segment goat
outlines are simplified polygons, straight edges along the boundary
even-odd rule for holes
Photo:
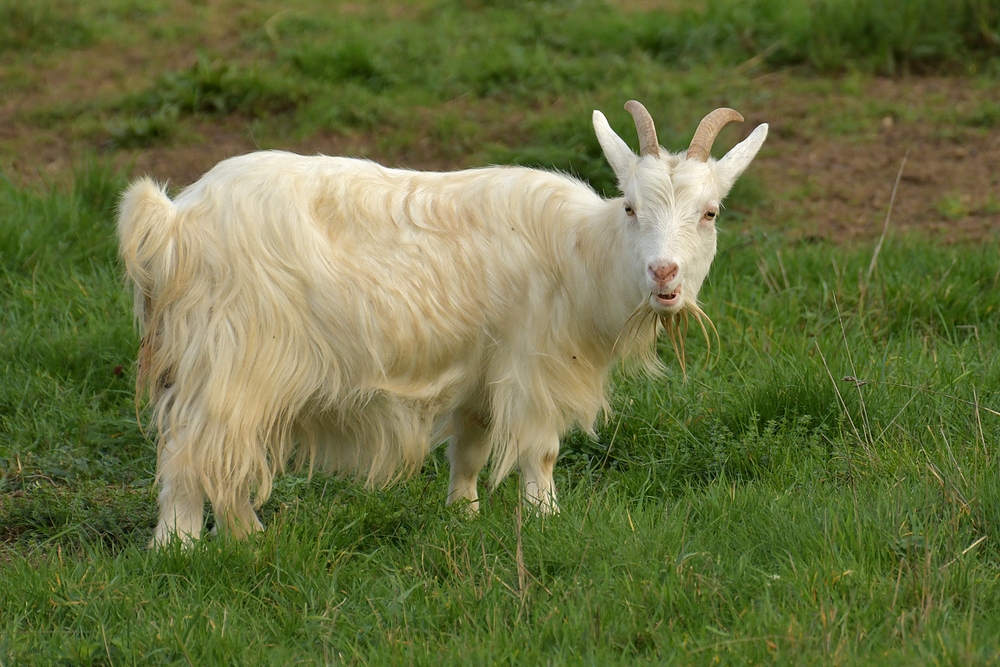
[[[594,130],[624,196],[607,200],[579,180],[560,173],[510,166],[438,173],[391,169],[366,160],[262,151],[224,160],[171,201],[164,188],[143,177],[123,194],[117,223],[122,259],[134,289],[134,311],[142,333],[137,372],[137,400],[148,393],[158,434],[159,519],[151,545],[200,537],[206,496],[214,508],[217,526],[238,538],[263,528],[254,510],[270,496],[273,478],[290,463],[364,477],[369,485],[384,485],[418,469],[432,445],[449,441],[448,504],[464,498],[478,510],[477,475],[492,456],[492,483],[519,467],[526,499],[542,513],[558,511],[553,473],[562,434],[575,425],[591,433],[598,415],[607,410],[606,387],[611,368],[628,358],[657,369],[656,336],[684,313],[700,314],[697,296],[716,252],[716,219],[721,201],[761,147],[768,130],[764,123],[717,162],[709,155],[721,127],[743,118],[732,109],[717,109],[702,120],[685,154],[670,154],[658,145],[653,121],[641,103],[628,102],[642,147],[637,157],[598,110],[593,113]]]

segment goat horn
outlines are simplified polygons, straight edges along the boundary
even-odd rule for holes
[[[647,155],[659,156],[659,146],[653,121],[650,115],[644,106],[636,100],[631,100],[626,103],[624,107],[632,116],[635,123],[640,145],[640,155],[644,156]]]
[[[730,122],[743,122],[744,118],[741,114],[730,108],[719,108],[706,115],[699,124],[687,152],[686,158],[706,162],[709,158],[712,146],[719,132]]]

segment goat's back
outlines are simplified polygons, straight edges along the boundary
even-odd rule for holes
[[[368,161],[326,157],[304,157],[282,152],[259,152],[223,161],[175,199],[173,216],[163,216],[159,237],[141,226],[121,224],[123,246],[143,244],[135,239],[169,237],[174,253],[156,260],[174,265],[154,273],[171,285],[142,285],[144,293],[158,295],[158,321],[145,323],[159,332],[157,373],[209,379],[201,369],[257,375],[247,382],[281,383],[296,394],[290,401],[301,405],[318,397],[332,404],[351,394],[380,390],[446,401],[473,385],[491,381],[483,369],[503,346],[533,346],[532,331],[546,329],[560,314],[558,300],[569,282],[565,221],[601,201],[585,184],[558,174],[505,166],[441,174],[388,169]]]

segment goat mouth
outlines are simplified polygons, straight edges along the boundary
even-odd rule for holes
[[[655,293],[653,294],[656,305],[664,307],[674,307],[679,305],[681,299],[680,295],[682,286],[678,285],[668,292],[666,291]]]

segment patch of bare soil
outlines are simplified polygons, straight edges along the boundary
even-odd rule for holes
[[[768,186],[796,197],[793,201],[781,203],[779,207],[795,207],[794,215],[798,220],[797,234],[843,240],[878,236],[884,226],[896,177],[902,172],[890,219],[891,228],[906,232],[919,231],[945,241],[994,237],[1000,234],[1000,191],[997,167],[1000,163],[1000,133],[994,132],[958,140],[937,138],[931,128],[915,125],[888,129],[874,140],[861,143],[848,143],[825,138],[794,144],[786,140],[775,141],[781,156],[762,159],[759,167]]]
[[[978,128],[957,122],[953,119],[997,94],[979,91],[963,78],[949,79],[874,80],[861,93],[866,99],[893,109],[923,109],[914,119],[899,118],[895,112],[860,119],[856,133],[833,136],[815,130],[803,132],[793,128],[818,104],[839,104],[841,99],[805,99],[779,95],[771,109],[759,111],[761,117],[772,121],[767,150],[753,165],[768,191],[775,194],[773,214],[792,236],[824,238],[842,242],[880,236],[886,219],[893,188],[902,167],[902,174],[891,213],[890,228],[895,231],[922,233],[945,242],[1000,237],[1000,127]]]

